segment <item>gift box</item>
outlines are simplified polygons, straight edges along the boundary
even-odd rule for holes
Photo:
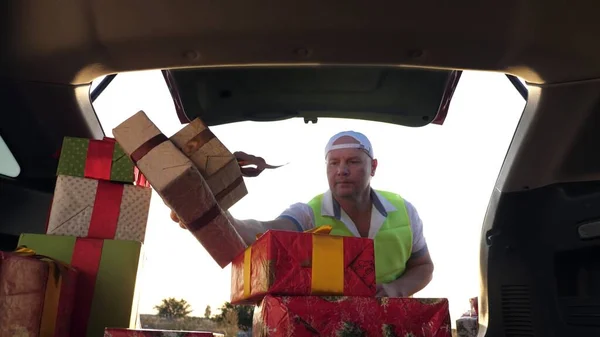
[[[37,337],[68,337],[75,296],[77,273],[75,269],[25,250],[11,253],[0,251],[0,337],[28,336]]]
[[[241,199],[248,193],[246,188],[238,162],[234,156],[198,117],[170,138],[170,139],[194,164],[206,180],[217,201],[224,210],[228,209]]]
[[[255,309],[253,324],[253,337],[283,337],[292,336],[297,337],[320,336],[324,337],[365,336],[402,337],[409,336],[432,337],[451,337],[451,329],[448,303],[447,299],[384,298],[366,297],[320,297],[316,296],[298,297],[276,297],[268,295],[264,298],[259,307]]]
[[[469,299],[471,310],[473,313],[474,311],[475,316],[478,316],[479,309],[478,304],[478,297],[474,297]]]
[[[141,242],[121,240],[107,240],[36,234],[22,234],[18,244],[33,249],[39,254],[51,257],[70,265],[78,270],[78,275],[74,307],[71,323],[71,336],[83,336],[94,337],[101,336],[104,332],[105,327],[111,327],[134,328],[137,320],[139,298],[137,282],[138,276],[142,268],[143,258],[143,246]]]
[[[144,241],[152,191],[151,188],[69,176],[58,176],[55,187],[46,233],[54,235],[64,235],[102,239],[108,239]]]
[[[219,335],[209,332],[182,331],[164,330],[142,329],[141,330],[129,329],[123,329],[107,328],[104,333],[104,337],[214,337]]]
[[[264,295],[337,295],[360,296],[376,296],[376,283],[373,240],[364,238],[348,237],[286,231],[267,231],[232,262],[231,304],[251,304],[259,302]]]
[[[138,177],[141,181],[140,184],[143,184],[143,178],[139,176],[132,161],[125,153],[115,140],[107,137],[102,140],[92,140],[83,138],[65,137],[61,149],[57,171],[57,175],[65,175],[77,177],[120,182],[125,183],[134,183]]]
[[[458,337],[477,337],[479,325],[477,316],[468,317],[470,316],[464,316],[456,320],[456,328]]]
[[[174,212],[199,241],[216,262],[223,268],[229,264],[235,257],[247,247],[216,201],[214,196],[201,174],[191,161],[170,141],[160,131],[141,110],[115,128],[113,132],[118,142],[144,175],[163,200]]]

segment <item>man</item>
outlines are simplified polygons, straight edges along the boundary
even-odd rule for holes
[[[247,244],[254,242],[256,235],[269,229],[301,231],[325,225],[332,225],[332,235],[366,237],[374,239],[376,264],[377,296],[408,297],[424,288],[431,280],[434,267],[423,234],[422,223],[415,208],[410,203],[393,193],[373,190],[370,185],[371,178],[375,175],[378,163],[374,157],[371,142],[362,134],[351,130],[334,135],[327,144],[325,152],[329,190],[306,203],[294,204],[273,221],[239,220],[229,217]],[[170,213],[173,220],[178,221],[176,214]]]

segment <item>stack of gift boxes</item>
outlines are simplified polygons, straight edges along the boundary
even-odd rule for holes
[[[120,145],[112,138],[94,140],[66,137],[61,148],[57,171],[57,178],[45,234],[21,234],[19,241],[19,248],[12,252],[0,252],[0,337],[27,336],[61,337],[68,336],[162,336],[160,331],[141,330],[138,312],[140,277],[144,261],[143,247],[152,190],[149,183]],[[214,336],[207,332],[186,332],[179,335],[193,337]]]
[[[451,331],[447,299],[376,298],[376,283],[373,240],[365,238],[330,236],[326,225],[312,232],[300,233],[277,231],[268,231],[234,260],[232,267],[232,304],[256,304],[253,327],[253,337],[298,336],[415,336],[450,337]]]
[[[376,298],[374,244],[372,239],[329,235],[326,227],[310,232],[266,231],[248,248],[228,218],[226,211],[247,194],[239,164],[235,158],[200,119],[195,120],[168,139],[141,110],[113,129],[115,139],[93,140],[66,138],[60,156],[57,181],[46,235],[22,234],[19,251],[0,254],[0,336],[161,336],[159,331],[139,330],[137,307],[139,297],[137,281],[143,262],[143,243],[152,187],[198,240],[219,266],[232,265],[231,300],[233,304],[256,305],[252,336],[419,336],[448,337],[451,333],[447,299]],[[211,336],[211,333],[189,332],[185,336]]]
[[[163,199],[212,256],[222,268],[232,262],[231,303],[256,305],[252,336],[417,336],[450,337],[451,330],[448,301],[444,299],[376,298],[376,284],[374,243],[372,239],[328,235],[328,228],[324,227],[310,232],[268,231],[259,237],[251,246],[247,248],[224,212],[232,205],[246,195],[239,167],[232,155],[200,120],[196,120],[169,140],[156,127],[143,112],[139,112],[112,131],[116,138]]]
[[[0,310],[0,336],[100,336],[106,326],[136,327],[137,321],[138,286],[136,282],[144,260],[143,243],[151,195],[151,190],[144,181],[143,176],[137,173],[133,164],[114,139],[92,140],[68,137],[64,139],[59,160],[55,189],[45,234],[21,234],[19,241],[19,249],[12,253],[4,253],[0,268],[0,308],[10,308],[10,310]]]

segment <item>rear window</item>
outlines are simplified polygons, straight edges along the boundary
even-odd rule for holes
[[[451,315],[455,320],[470,308],[469,299],[479,295],[479,251],[482,221],[501,166],[526,102],[503,73],[465,71],[461,77],[444,124],[416,128],[370,121],[335,118],[320,118],[316,124],[306,124],[301,117],[271,122],[248,121],[212,126],[212,131],[231,151],[242,151],[263,157],[272,165],[289,164],[276,170],[266,171],[256,178],[245,179],[249,194],[229,210],[238,219],[272,220],[293,203],[307,201],[327,188],[323,150],[330,136],[340,131],[353,130],[362,132],[370,138],[379,163],[372,187],[399,193],[413,204],[423,221],[423,231],[435,265],[433,281],[414,297],[449,298]],[[203,316],[207,305],[216,310],[230,298],[231,270],[218,267],[195,238],[170,220],[169,210],[159,196],[154,194],[150,210],[145,245],[149,258],[144,270],[146,276],[139,311],[144,314],[156,314],[154,306],[169,297],[183,298],[193,307],[192,316]],[[143,110],[166,136],[171,136],[183,127],[178,118],[171,95],[160,70],[120,73],[93,104],[106,135],[112,135],[112,129],[137,111]]]
[[[20,167],[16,160],[14,156],[0,135],[0,174],[6,176],[14,178],[20,174]]]

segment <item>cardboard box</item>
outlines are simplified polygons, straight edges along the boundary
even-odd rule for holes
[[[64,235],[105,239],[144,241],[151,198],[152,192],[151,188],[69,176],[57,176],[53,200],[46,233],[54,235]]]
[[[236,256],[247,247],[216,201],[204,178],[192,162],[170,141],[160,131],[141,110],[112,130],[124,150],[130,157],[164,201],[177,215],[198,240],[217,263],[223,268],[229,264]]]
[[[238,162],[234,156],[199,118],[196,118],[174,135],[170,139],[195,165],[206,180],[218,203],[225,210],[227,210],[248,193],[246,188]]]

